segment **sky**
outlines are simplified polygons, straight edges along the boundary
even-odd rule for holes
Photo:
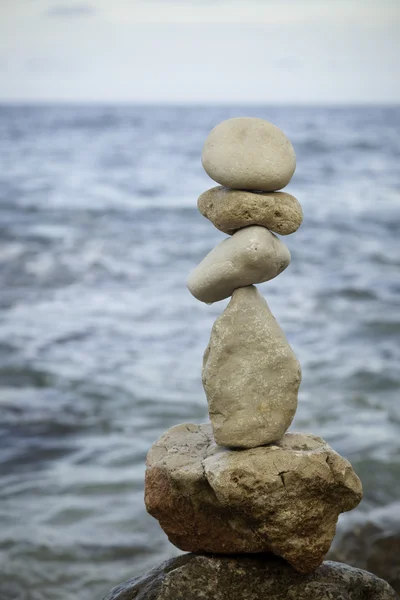
[[[277,104],[400,103],[400,0],[59,0],[0,0],[0,102],[112,102],[200,104]]]

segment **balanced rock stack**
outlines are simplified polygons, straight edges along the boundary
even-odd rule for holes
[[[203,383],[208,403],[211,424],[181,424],[167,431],[153,446],[148,454],[145,487],[145,501],[148,512],[157,519],[171,542],[182,550],[194,553],[173,560],[146,576],[116,588],[109,598],[189,599],[267,598],[320,599],[387,599],[396,597],[388,585],[368,574],[334,563],[321,564],[331,545],[339,514],[357,506],[362,497],[361,483],[348,461],[341,457],[321,438],[305,433],[286,433],[296,412],[301,373],[300,366],[284,334],[255,285],[278,276],[290,263],[290,252],[275,233],[285,235],[295,232],[302,222],[302,210],[298,201],[288,193],[278,191],[288,184],[295,170],[295,155],[292,145],[281,130],[264,120],[252,118],[235,118],[221,123],[210,134],[205,143],[202,160],[206,172],[220,185],[200,195],[197,208],[220,230],[230,235],[205,257],[188,278],[188,289],[198,299],[209,304],[230,297],[229,305],[214,323],[203,363]]]
[[[297,230],[302,221],[302,207],[292,195],[277,191],[288,184],[295,170],[296,160],[292,145],[282,131],[264,120],[252,118],[235,118],[221,123],[210,134],[205,143],[202,160],[206,172],[221,185],[200,195],[198,208],[219,230],[232,235],[214,248],[189,276],[187,286],[198,300],[209,303],[231,297],[228,306],[214,324],[203,361],[203,383],[208,402],[211,425],[180,425],[171,429],[155,444],[148,455],[146,479],[146,509],[158,520],[172,543],[185,551],[226,554],[271,552],[284,558],[299,572],[306,573],[318,567],[330,547],[339,513],[350,510],[360,502],[362,495],[361,483],[348,462],[333,451],[322,439],[309,434],[286,433],[295,415],[301,375],[300,366],[284,334],[255,285],[278,276],[290,263],[290,251],[274,233],[289,234]]]

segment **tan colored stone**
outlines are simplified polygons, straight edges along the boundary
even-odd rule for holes
[[[288,561],[298,571],[304,573],[313,571],[321,563],[331,544],[339,513],[356,508],[362,497],[361,484],[348,461],[339,456],[320,438],[309,434],[288,433],[276,444],[237,452],[216,446],[210,425],[185,424],[173,427],[154,444],[147,457],[145,499],[147,511],[157,519],[172,543],[184,551],[225,554],[272,552]]]
[[[204,354],[203,371],[203,384],[207,396],[210,417],[217,443],[224,446],[245,448],[254,447],[273,442],[281,438],[292,422],[297,406],[298,389],[301,381],[301,371],[300,366],[284,334],[271,312],[266,302],[254,286],[237,289],[226,309],[213,325],[209,344]]]
[[[290,253],[284,243],[265,228],[254,226],[239,231],[231,237],[224,240],[214,248],[192,272],[187,279],[187,286],[190,292],[199,300],[210,304],[229,297],[235,289],[270,280],[280,274],[290,264]]]
[[[292,144],[281,130],[269,122],[258,118],[240,117],[226,120],[215,127],[206,139],[202,154],[202,164],[208,175],[217,182],[226,187],[237,189],[267,191],[274,191],[284,188],[289,182],[293,175],[296,165],[296,158]]]
[[[198,200],[198,208],[201,214],[210,220],[216,228],[225,233],[231,235],[238,230],[251,225],[259,225],[281,235],[287,235],[296,231],[302,223],[303,217],[301,205],[295,197],[285,192],[252,192],[241,190],[233,190],[221,186],[217,186],[201,194]]]

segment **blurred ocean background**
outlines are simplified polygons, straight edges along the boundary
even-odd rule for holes
[[[151,107],[0,107],[0,532],[0,600],[92,600],[103,595],[114,585],[178,553],[143,506],[144,457],[151,444],[168,428],[180,422],[201,422],[207,419],[207,405],[201,382],[201,362],[213,322],[227,302],[207,306],[195,300],[185,288],[186,275],[224,236],[196,211],[197,196],[214,184],[201,168],[201,149],[209,130],[222,120],[234,116],[259,116],[283,128],[295,147],[298,161],[296,173],[287,189],[303,203],[304,221],[298,232],[283,239],[292,253],[292,264],[281,276],[260,287],[302,364],[303,376],[298,413],[292,428],[320,435],[351,462],[364,484],[365,498],[358,509],[340,520],[339,533],[377,511],[400,521],[400,399],[400,108]]]

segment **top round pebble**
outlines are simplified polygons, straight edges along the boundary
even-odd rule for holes
[[[240,117],[226,120],[215,127],[210,133],[205,142],[202,154],[202,163],[205,170],[210,177],[223,186],[235,189],[252,190],[270,192],[279,190],[285,187],[292,178],[296,165],[296,158],[292,144],[281,130],[269,122],[258,118]]]

